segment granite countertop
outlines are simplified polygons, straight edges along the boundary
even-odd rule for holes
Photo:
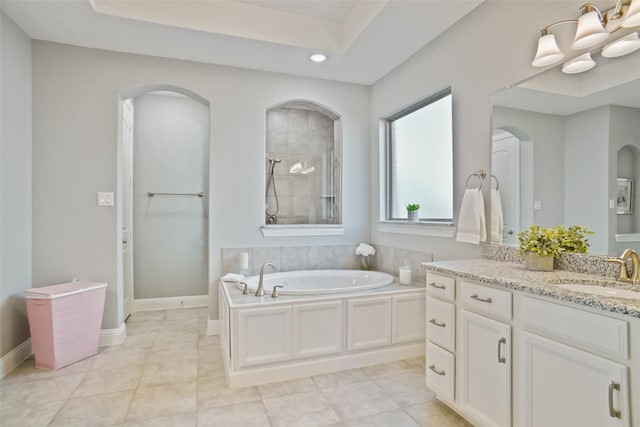
[[[566,283],[583,284],[633,290],[640,292],[640,285],[620,282],[599,276],[562,270],[555,270],[551,272],[528,271],[524,265],[510,262],[480,259],[461,260],[423,263],[427,270],[448,275],[453,275],[478,282],[537,295],[545,296],[594,308],[640,318],[640,300],[636,300],[581,293],[558,288],[555,284]]]

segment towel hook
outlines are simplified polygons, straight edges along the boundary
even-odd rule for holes
[[[487,174],[488,173],[484,170],[479,170],[469,175],[465,183],[465,188],[469,189],[469,182],[471,178],[475,176],[479,178],[480,178],[480,182],[477,188],[478,191],[480,191],[482,187],[485,178]]]

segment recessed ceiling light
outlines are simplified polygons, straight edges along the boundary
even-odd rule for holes
[[[315,53],[310,56],[309,59],[314,62],[319,63],[326,61],[327,57],[327,56],[321,53]]]

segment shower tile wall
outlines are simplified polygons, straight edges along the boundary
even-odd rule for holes
[[[340,199],[334,170],[338,170],[334,153],[334,121],[320,112],[307,110],[288,108],[278,108],[267,111],[266,162],[266,173],[265,182],[268,182],[270,169],[268,157],[281,159],[281,163],[276,164],[274,172],[279,205],[277,216],[277,224],[330,224],[339,222],[339,215],[335,212],[334,201]],[[267,212],[272,213],[277,209],[273,189],[269,189],[267,200]]]
[[[360,265],[359,259],[355,254],[356,245],[327,245],[323,246],[292,246],[282,247],[222,248],[222,273],[241,273],[247,275],[257,275],[263,264],[269,262],[275,265],[277,271],[311,270],[318,269],[358,269]],[[425,282],[425,271],[420,263],[434,260],[432,253],[396,248],[375,244],[376,252],[372,259],[372,269],[398,276],[398,267],[406,265],[412,267],[412,280],[416,282]],[[241,253],[247,253],[249,258],[249,268],[244,270],[240,267]]]

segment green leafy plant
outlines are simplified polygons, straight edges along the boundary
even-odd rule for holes
[[[589,247],[588,236],[592,235],[595,233],[583,226],[572,226],[565,230],[561,225],[557,228],[560,241],[560,248],[561,252],[582,253],[588,253]]]
[[[407,203],[406,208],[408,212],[416,211],[420,209],[420,205],[418,204],[408,204]]]
[[[519,255],[523,256],[526,252],[530,252],[545,256],[549,256],[558,257],[562,252],[583,253],[587,253],[589,247],[588,236],[595,233],[583,226],[572,226],[566,229],[562,226],[551,228],[543,228],[539,226],[533,225],[527,230],[523,231],[518,234],[518,238],[520,243],[519,250]]]

